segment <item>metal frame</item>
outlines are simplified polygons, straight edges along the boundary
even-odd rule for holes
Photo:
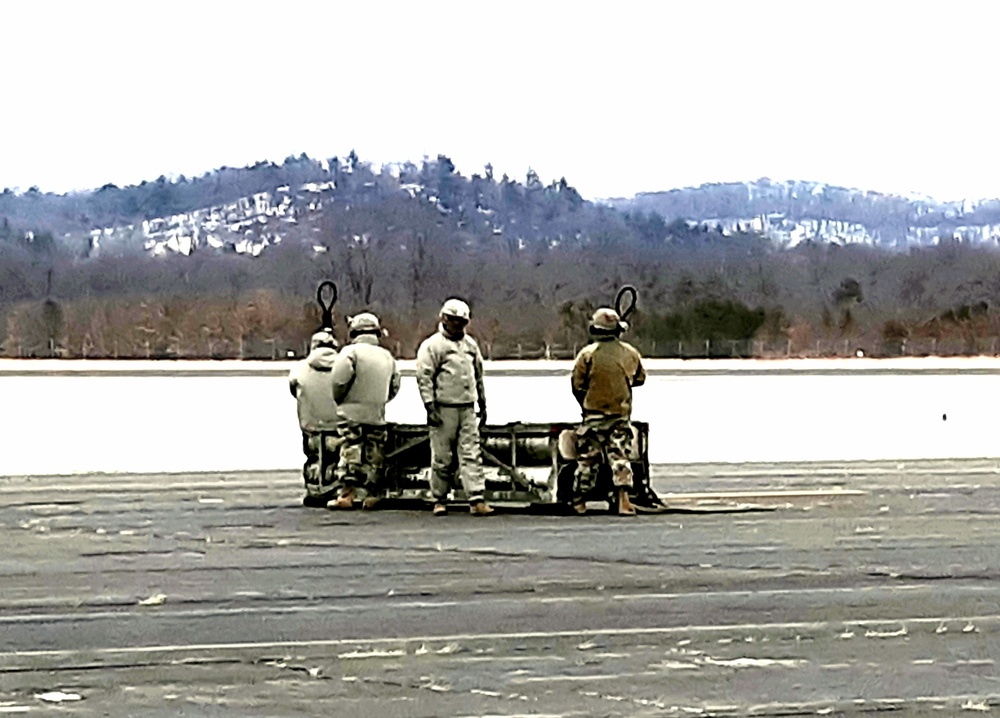
[[[575,430],[577,424],[568,422],[548,423],[515,423],[501,425],[487,425],[480,430],[483,468],[486,482],[485,498],[488,502],[500,504],[554,506],[568,503],[576,461],[559,454],[559,437],[562,432]],[[432,500],[429,483],[430,451],[428,428],[425,424],[388,424],[381,497],[390,500]],[[649,488],[648,423],[632,422],[636,430],[637,440],[632,462],[635,482],[635,494],[639,503],[651,506],[659,505],[659,501]],[[453,493],[455,501],[464,501],[467,497],[457,486]],[[324,432],[323,449],[327,435],[336,436],[335,432]]]

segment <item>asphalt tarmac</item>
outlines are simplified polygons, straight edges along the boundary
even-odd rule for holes
[[[295,473],[0,477],[0,714],[96,716],[752,716],[897,714],[947,716],[1000,710],[1000,540],[1000,460],[653,467],[654,486],[672,510],[625,519],[600,513],[571,518],[514,511],[479,519],[457,509],[444,519],[416,510],[334,512],[300,507],[301,481]]]

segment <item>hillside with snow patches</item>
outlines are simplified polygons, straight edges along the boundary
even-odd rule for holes
[[[590,224],[579,210],[589,208],[591,219],[609,207],[637,218],[644,229],[643,242],[669,241],[681,234],[689,238],[699,229],[717,236],[761,235],[784,247],[809,242],[868,245],[894,249],[954,242],[994,246],[1000,243],[1000,200],[941,202],[922,196],[904,197],[810,182],[761,179],[752,182],[712,184],[592,202],[585,201],[564,179],[544,186],[532,171],[523,184],[505,177],[496,180],[487,166],[485,176],[462,177],[446,157],[424,163],[388,166],[376,171],[352,155],[349,159],[316,161],[306,157],[290,158],[283,164],[261,163],[244,168],[222,168],[199,178],[148,182],[122,189],[111,184],[89,193],[54,195],[33,190],[20,194],[5,190],[0,196],[0,219],[14,226],[44,228],[73,246],[83,246],[83,256],[140,252],[152,255],[186,255],[202,250],[257,256],[271,247],[290,240],[315,252],[327,251],[326,236],[333,225],[327,210],[364,206],[392,215],[403,202],[417,203],[454,228],[475,226],[476,234],[501,237],[515,249],[539,240],[554,245],[568,239],[586,242]],[[648,223],[640,217],[657,215],[663,219]]]
[[[656,212],[668,221],[686,220],[689,224],[718,229],[724,233],[757,232],[782,245],[793,246],[806,241],[864,244],[885,247],[929,246],[944,241],[996,245],[1000,242],[1000,200],[966,200],[959,202],[938,202],[928,197],[917,195],[906,197],[803,181],[775,181],[764,178],[753,182],[708,184],[697,187],[639,194],[634,197],[609,200],[611,205],[624,211]]]

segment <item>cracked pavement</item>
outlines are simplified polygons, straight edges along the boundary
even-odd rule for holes
[[[989,711],[1000,706],[996,661],[1000,652],[1000,542],[995,529],[1000,509],[1000,459],[937,461],[655,466],[652,481],[673,511],[627,519],[595,513],[582,518],[512,512],[481,520],[458,512],[441,520],[419,511],[334,512],[300,507],[301,481],[294,472],[0,477],[0,713],[96,715],[294,716],[311,715],[434,716],[856,715],[887,710],[915,716]]]

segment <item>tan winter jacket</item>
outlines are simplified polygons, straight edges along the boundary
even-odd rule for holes
[[[338,423],[337,406],[333,397],[332,367],[336,356],[336,349],[319,347],[312,350],[308,356],[293,367],[289,375],[289,384],[292,395],[296,397],[299,422],[303,430],[312,432],[324,430],[335,429]]]
[[[383,425],[385,421],[385,404],[397,395],[400,387],[400,376],[395,360],[389,351],[379,345],[377,337],[363,334],[355,338],[350,345],[343,348],[337,357],[333,370],[333,396],[337,403],[340,417],[344,420],[371,425]]]
[[[638,350],[614,337],[602,337],[582,349],[577,356],[572,374],[572,391],[583,410],[584,417],[599,416],[616,416],[630,418],[632,408],[632,387],[642,385],[646,378]]]
[[[438,332],[424,340],[418,349],[416,363],[416,376],[421,399],[425,405],[434,403],[449,406],[485,404],[485,393],[483,383],[483,358],[476,341],[467,334],[457,340],[450,338],[440,326]]]

